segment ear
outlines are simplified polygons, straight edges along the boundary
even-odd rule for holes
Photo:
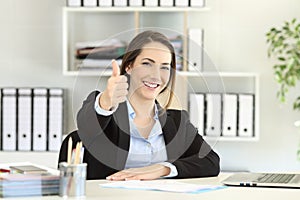
[[[125,70],[127,74],[129,74],[130,76],[132,69],[131,65],[128,65]]]

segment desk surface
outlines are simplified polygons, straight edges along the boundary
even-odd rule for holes
[[[300,189],[261,188],[239,187],[229,187],[224,189],[213,191],[197,194],[179,193],[175,193],[156,191],[152,191],[132,190],[122,189],[104,188],[99,186],[100,183],[106,183],[106,180],[94,180],[90,181],[87,181],[86,190],[86,197],[81,199],[94,200],[92,199],[111,200],[118,200],[116,199],[129,200],[135,199],[144,200],[166,200],[176,200],[180,199],[189,200],[197,200],[201,199],[210,200],[223,199],[221,200],[241,199],[246,200],[263,199],[280,200],[284,199],[293,200],[299,200],[300,194]],[[209,178],[181,179],[177,181],[196,184],[209,185],[221,185],[221,181],[226,178],[230,174],[222,174],[217,177]],[[38,200],[36,199],[49,200],[63,199],[62,197],[56,196],[43,196],[45,197],[11,198],[6,199],[12,200],[18,199],[18,200],[22,199]],[[67,198],[70,199],[77,199],[75,198]]]

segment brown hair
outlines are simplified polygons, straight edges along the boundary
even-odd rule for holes
[[[158,42],[164,45],[170,50],[171,54],[171,63],[170,78],[166,86],[161,92],[161,94],[165,92],[168,87],[170,88],[169,96],[165,105],[164,108],[168,108],[170,106],[173,96],[175,84],[176,62],[176,57],[174,52],[174,48],[167,37],[164,35],[158,32],[152,31],[145,31],[140,33],[139,33],[129,44],[123,57],[120,72],[121,76],[122,75],[126,74],[126,69],[129,65],[133,64],[136,58],[141,52],[143,47],[147,44],[153,42]]]

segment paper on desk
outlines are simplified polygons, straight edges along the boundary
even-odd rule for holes
[[[154,190],[170,192],[187,193],[199,193],[204,192],[221,189],[227,187],[225,186],[221,186],[203,185],[199,185],[187,183],[180,182],[172,180],[156,180],[146,181],[133,180],[129,181],[121,181],[111,182],[103,184],[100,184],[100,186],[110,188],[123,188],[127,189],[148,190]]]

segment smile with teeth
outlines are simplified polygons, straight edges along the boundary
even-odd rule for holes
[[[159,84],[151,82],[143,81],[144,85],[151,88],[155,88],[159,87]]]

